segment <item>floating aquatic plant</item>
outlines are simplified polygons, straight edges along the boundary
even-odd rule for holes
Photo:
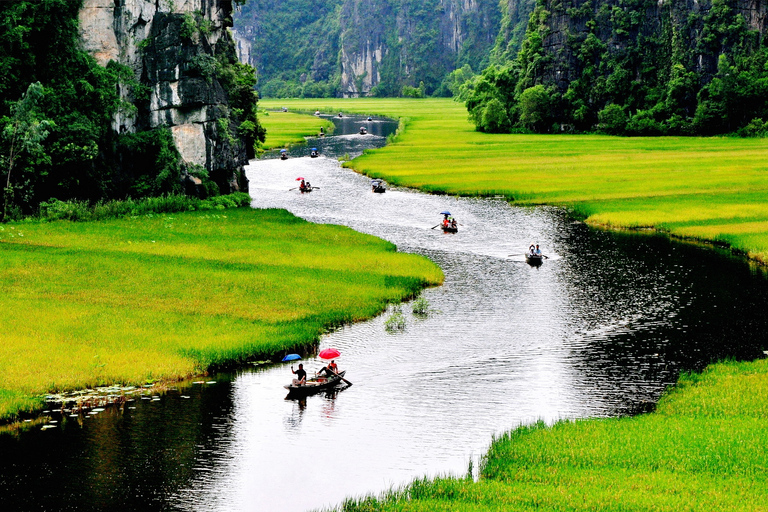
[[[390,317],[385,321],[385,329],[388,331],[400,331],[405,329],[406,325],[406,320],[399,305],[392,307],[392,313]]]
[[[417,315],[424,316],[428,315],[429,311],[429,304],[427,300],[423,296],[419,296],[412,304],[412,310],[413,314]]]

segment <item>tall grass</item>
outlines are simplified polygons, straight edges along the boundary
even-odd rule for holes
[[[679,236],[726,243],[764,263],[768,260],[768,141],[764,139],[666,137],[662,138],[623,138],[593,135],[492,135],[475,132],[462,105],[448,100],[381,99],[321,100],[324,110],[384,115],[401,119],[401,131],[385,149],[367,152],[347,165],[372,176],[427,191],[463,195],[503,195],[516,204],[553,204],[566,206],[589,223],[611,227],[651,227]],[[347,500],[340,508],[346,511],[668,510],[768,510],[768,451],[768,360],[747,363],[719,363],[698,374],[683,376],[675,389],[660,401],[656,412],[630,418],[600,419],[522,426],[494,440],[483,463],[479,482],[464,478],[422,479],[381,496]],[[294,108],[306,108],[306,100],[280,100]]]
[[[710,367],[701,374],[684,376],[676,388],[660,401],[656,412],[631,418],[599,419],[522,426],[495,439],[484,460],[480,480],[476,482],[466,478],[423,479],[381,497],[349,500],[340,508],[345,511],[442,511],[559,510],[580,511],[657,510],[662,511],[765,510],[768,502],[768,452],[764,449],[768,431],[768,360],[749,363],[722,363]]]
[[[676,236],[723,242],[759,261],[768,261],[768,140],[727,137],[644,137],[628,138],[594,135],[550,135],[486,134],[475,131],[462,104],[446,99],[360,99],[279,100],[294,109],[314,109],[316,104],[330,112],[342,111],[391,116],[401,119],[404,128],[391,144],[380,150],[366,152],[348,165],[371,176],[384,178],[394,185],[405,185],[431,192],[461,195],[503,195],[517,204],[554,204],[568,207],[591,224],[612,227],[653,227]]]
[[[139,383],[149,379],[175,379],[253,356],[263,359],[281,351],[309,345],[329,327],[370,317],[386,309],[387,304],[415,295],[423,286],[442,283],[442,271],[426,258],[397,252],[394,244],[342,227],[310,224],[282,210],[211,210],[142,215],[102,221],[5,224],[0,232],[0,323],[3,327],[0,354],[0,417],[6,418],[39,405],[40,394],[110,383]]]
[[[333,132],[334,126],[331,121],[313,116],[303,115],[291,112],[272,111],[260,113],[259,121],[267,131],[266,139],[261,149],[271,149],[285,147],[291,144],[304,142],[306,136],[319,134],[321,128],[328,134]]]

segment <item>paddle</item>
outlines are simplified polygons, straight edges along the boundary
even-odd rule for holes
[[[337,372],[335,375],[340,377],[340,381],[341,380],[347,384],[348,386],[352,386],[353,384],[349,381],[343,377],[341,377]],[[326,376],[328,375],[326,372]]]
[[[434,229],[442,225],[440,224],[437,225],[429,229]]]
[[[289,191],[291,191],[299,188],[301,187],[296,187],[289,189]]]

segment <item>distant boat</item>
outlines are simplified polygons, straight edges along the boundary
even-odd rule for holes
[[[317,158],[319,155],[317,148],[311,148],[310,157],[313,158]]]
[[[364,127],[360,127],[360,135],[366,135],[368,133],[366,128]]]
[[[280,159],[282,160],[286,160],[288,159],[287,150],[283,149],[281,149],[280,152]]]
[[[386,183],[382,180],[375,179],[371,181],[372,191],[375,193],[385,193],[386,191]]]
[[[458,227],[453,227],[449,225],[447,226],[442,226],[444,233],[457,233],[458,231]]]

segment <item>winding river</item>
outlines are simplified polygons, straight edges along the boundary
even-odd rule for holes
[[[339,122],[338,135],[291,149],[288,161],[269,158],[253,161],[247,169],[254,208],[280,207],[313,222],[342,224],[395,242],[400,250],[421,254],[437,262],[447,275],[444,286],[423,291],[432,311],[425,317],[414,316],[405,304],[406,329],[392,333],[384,327],[390,312],[370,321],[348,326],[324,337],[320,345],[341,350],[340,365],[354,385],[331,396],[314,396],[302,401],[287,400],[282,386],[291,377],[285,364],[265,365],[182,385],[156,400],[140,400],[128,407],[112,407],[93,418],[61,421],[59,428],[0,436],[0,510],[54,510],[305,511],[339,504],[345,497],[383,491],[423,475],[464,474],[471,460],[478,461],[494,435],[529,421],[626,415],[649,410],[682,371],[697,370],[712,361],[728,357],[755,359],[768,347],[768,289],[764,276],[742,261],[714,250],[676,243],[659,236],[609,233],[590,229],[556,208],[513,208],[501,200],[433,196],[399,188],[373,195],[367,178],[341,167],[336,157],[383,145],[395,126],[387,121],[344,118]],[[529,266],[520,255],[532,241],[539,243],[550,258],[540,266]],[[457,235],[431,229],[448,208],[461,225]],[[306,195],[292,190],[299,175],[320,189]],[[311,358],[304,362],[311,371],[320,368],[320,362]],[[320,148],[321,158],[307,157],[311,146]],[[369,135],[356,134],[360,125],[368,126]]]

